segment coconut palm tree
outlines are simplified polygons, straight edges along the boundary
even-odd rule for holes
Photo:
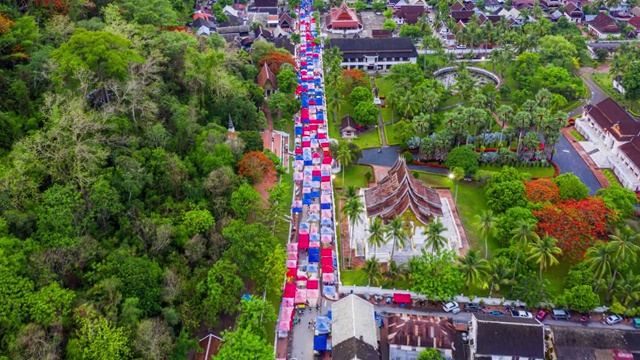
[[[612,266],[613,270],[613,275],[608,285],[607,294],[607,300],[609,300],[617,274],[617,264],[624,263],[630,260],[634,263],[637,257],[637,252],[640,251],[640,247],[634,243],[640,238],[640,235],[636,234],[629,226],[627,226],[621,230],[616,228],[614,234],[610,235],[609,246],[613,248],[612,258],[614,266]]]
[[[368,287],[372,284],[377,284],[381,277],[380,268],[380,264],[375,257],[374,258],[366,260],[363,268],[362,269],[365,273],[367,277],[368,281]]]
[[[448,244],[448,239],[441,234],[448,229],[440,222],[439,218],[437,218],[436,221],[432,221],[426,230],[421,234],[426,236],[426,245],[431,247],[432,251],[437,254],[446,248]]]
[[[333,123],[336,124],[337,122],[338,111],[340,111],[340,109],[346,102],[345,96],[340,90],[336,89],[331,89],[333,90],[328,91],[328,101],[333,109]]]
[[[459,267],[465,278],[466,289],[469,289],[471,285],[477,285],[483,288],[487,288],[487,283],[489,264],[487,260],[480,257],[478,250],[470,249],[465,256],[459,259]]]
[[[433,90],[429,90],[428,92],[424,94],[422,101],[423,101],[423,107],[429,114],[429,124],[431,125],[432,116],[440,102],[440,98],[439,94],[435,91]]]
[[[378,217],[373,219],[368,228],[367,231],[369,235],[368,242],[369,246],[373,246],[374,248],[373,258],[376,259],[377,249],[378,247],[386,244],[385,231],[384,226],[380,218]]]
[[[516,282],[510,278],[513,270],[509,266],[509,262],[507,258],[502,257],[498,257],[493,259],[489,262],[488,275],[489,288],[490,290],[489,297],[492,297],[493,290],[500,291],[501,285],[512,285]]]
[[[557,257],[562,254],[562,250],[556,246],[557,240],[549,235],[545,235],[537,241],[530,244],[528,252],[529,256],[527,260],[536,262],[539,266],[539,272],[541,285],[542,287],[543,281],[542,272],[550,266],[559,264]]]
[[[618,297],[623,305],[627,306],[631,301],[636,302],[640,301],[640,275],[636,275],[630,270],[625,276],[621,277],[620,281],[616,283],[616,292]]]
[[[343,215],[348,218],[349,226],[349,236],[353,242],[354,240],[353,238],[354,234],[354,228],[357,223],[361,221],[361,217],[364,212],[364,206],[360,197],[356,194],[355,196],[351,197],[347,200],[344,203],[342,210]],[[349,268],[351,265],[352,256],[352,252],[350,249],[349,254]],[[347,193],[350,191],[348,188]]]
[[[517,227],[511,231],[512,236],[511,240],[516,243],[516,256],[513,277],[514,281],[517,271],[519,256],[522,250],[527,249],[530,243],[538,241],[539,237],[535,231],[536,224],[522,220],[517,223]]]
[[[479,232],[480,236],[484,239],[485,247],[485,258],[488,258],[488,238],[495,234],[496,220],[492,210],[483,210],[481,214],[475,216],[476,220],[476,226]]]
[[[415,116],[411,121],[413,124],[414,128],[418,133],[422,135],[426,134],[429,130],[430,124],[430,120],[427,114],[422,113]]]
[[[342,172],[342,188],[344,192],[345,186],[345,172],[346,168],[351,164],[352,158],[352,154],[346,142],[340,143],[340,145],[336,153],[336,159],[340,164]]]
[[[606,276],[610,276],[614,267],[614,256],[616,249],[609,243],[599,241],[592,247],[588,248],[585,254],[586,262],[590,265],[589,269],[594,272],[597,281],[604,279]],[[599,283],[594,290],[597,291]]]
[[[386,277],[389,282],[391,286],[395,285],[395,282],[399,280],[404,280],[406,277],[406,268],[405,264],[398,264],[395,260],[391,260],[388,264],[387,272]]]
[[[406,246],[406,242],[408,239],[408,235],[405,229],[405,224],[404,220],[400,217],[396,217],[389,223],[386,229],[386,233],[389,239],[393,242],[392,246],[391,259],[393,259],[394,254],[396,246],[403,248]]]

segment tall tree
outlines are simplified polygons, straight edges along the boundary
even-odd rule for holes
[[[529,253],[528,261],[535,261],[539,266],[540,283],[543,283],[542,272],[550,266],[559,264],[557,257],[562,254],[562,250],[556,246],[557,240],[554,238],[546,235],[530,244],[528,253]]]
[[[426,230],[422,234],[424,237],[426,234],[426,245],[430,247],[434,254],[438,254],[443,250],[448,247],[448,239],[441,234],[448,229],[440,222],[439,218],[436,218],[436,220],[431,222]]]
[[[362,270],[366,275],[367,279],[367,286],[370,286],[373,282],[373,284],[377,284],[381,276],[380,269],[380,264],[374,255],[374,257],[365,261],[365,264]]]
[[[408,235],[405,226],[405,221],[400,217],[396,217],[387,225],[386,229],[386,233],[389,239],[392,243],[391,259],[393,259],[394,254],[396,247],[405,248],[408,239]]]
[[[537,224],[522,220],[518,222],[518,223],[516,228],[512,230],[512,241],[516,243],[516,257],[514,267],[513,280],[515,280],[515,276],[517,272],[518,261],[520,253],[524,250],[526,251],[531,243],[539,241],[539,237],[535,230]]]
[[[373,259],[376,259],[377,251],[378,247],[384,245],[387,241],[385,235],[385,229],[383,223],[379,217],[375,217],[371,222],[367,230],[369,236],[368,239],[368,244],[374,248]]]
[[[478,286],[485,289],[488,285],[487,282],[489,266],[489,262],[485,259],[481,258],[478,250],[473,249],[469,249],[466,255],[459,259],[459,267],[465,279],[466,288],[468,289],[472,286]]]
[[[476,220],[476,226],[482,239],[484,239],[485,245],[485,258],[488,258],[488,239],[494,235],[495,235],[496,219],[492,211],[490,210],[483,210],[482,213],[475,216]]]

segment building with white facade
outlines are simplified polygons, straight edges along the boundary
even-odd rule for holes
[[[588,142],[593,143],[592,150],[584,146],[587,151],[599,167],[612,169],[622,184],[633,191],[640,191],[640,135],[640,123],[611,98],[608,98],[595,105],[588,105],[584,107],[582,117],[576,120],[575,128]]]
[[[348,39],[332,39],[330,43],[330,47],[338,47],[343,56],[342,67],[350,69],[358,69],[374,71],[381,70],[389,70],[393,65],[410,62],[416,64],[418,55],[415,47],[409,37],[402,37],[400,38],[370,38]]]

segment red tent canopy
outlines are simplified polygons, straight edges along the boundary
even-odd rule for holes
[[[293,298],[295,297],[296,289],[296,284],[292,283],[287,283],[289,284],[285,284],[285,286],[283,294],[283,298]]]
[[[326,265],[322,265],[322,272],[325,273],[330,273],[334,271],[334,269],[333,264],[324,264]]]
[[[332,249],[330,248],[324,248],[322,249],[321,250],[321,256],[323,257],[327,256],[331,257],[332,255]]]
[[[314,290],[319,288],[319,284],[318,280],[308,280],[307,283],[307,289]]]
[[[409,294],[394,293],[393,297],[393,301],[394,303],[403,304],[407,304],[411,303],[411,295]]]
[[[309,234],[300,234],[299,236],[298,245],[298,249],[308,249],[309,247]]]

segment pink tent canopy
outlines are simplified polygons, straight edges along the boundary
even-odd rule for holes
[[[330,218],[332,217],[332,213],[331,210],[322,210],[321,212],[321,216],[323,219],[326,218]]]
[[[320,242],[312,241],[314,242],[310,242],[309,245],[310,248],[319,248],[320,246]]]
[[[297,260],[298,258],[298,252],[296,251],[291,251],[293,252],[289,252],[288,251],[287,260]]]
[[[283,320],[278,323],[278,331],[286,332],[290,331],[291,327],[291,321],[289,320]]]
[[[321,176],[321,171],[319,170],[313,170],[312,172],[312,176]]]
[[[329,283],[334,282],[334,274],[332,273],[323,273],[322,275],[322,279],[323,283]]]
[[[331,197],[328,195],[322,195],[321,198],[321,203],[331,203]]]
[[[313,153],[312,158],[317,159],[321,157],[322,156],[318,153]],[[318,176],[320,175],[319,173]]]
[[[326,190],[330,190],[331,188],[331,186],[330,182],[322,182],[321,185],[321,189]]]
[[[318,280],[308,280],[307,283],[307,289],[317,289],[319,288],[319,284]]]
[[[297,267],[297,260],[286,260],[286,267],[290,269],[293,269]]]
[[[306,291],[297,291],[295,295],[295,303],[298,304],[302,304],[306,303],[307,300]]]
[[[307,289],[306,291],[306,295],[308,299],[313,300],[318,299],[320,295],[318,289],[311,290]]]
[[[310,207],[309,206],[311,212],[318,212],[320,209],[320,205],[318,204],[311,204]]]
[[[297,251],[298,247],[298,244],[296,243],[288,243],[287,246],[287,251],[289,252],[293,251]]]
[[[287,283],[289,284],[285,284],[285,286],[283,294],[283,298],[294,298],[296,293],[296,285],[293,283]]]
[[[329,243],[333,240],[332,239],[331,235],[321,235],[321,242],[324,243]]]
[[[307,235],[307,240],[308,238],[309,230],[307,229],[301,229],[299,230],[300,238],[303,238],[303,235]]]
[[[297,272],[296,268],[287,268],[288,270],[286,274],[286,277],[288,282],[295,281],[297,280]]]
[[[293,311],[294,303],[293,299],[289,298],[284,298],[282,301],[282,303],[283,311],[288,310],[289,310]],[[290,311],[287,315],[291,315]],[[285,317],[286,313],[282,315]],[[292,309],[287,309],[287,308],[291,308]]]
[[[327,137],[326,133],[320,133],[317,135],[318,139],[326,139]]]
[[[330,157],[324,157],[322,161],[322,164],[331,164],[332,160],[332,158]]]
[[[301,237],[298,242],[298,245],[299,249],[308,249],[309,247],[309,237],[307,234],[306,238],[302,238],[302,234]]]

